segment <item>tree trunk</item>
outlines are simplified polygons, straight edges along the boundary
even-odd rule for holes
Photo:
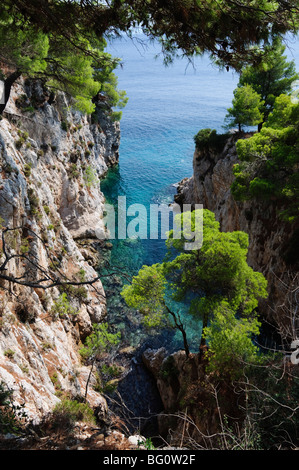
[[[204,329],[208,326],[208,316],[207,314],[203,316],[202,334],[199,348],[199,362],[202,362],[203,356],[206,349],[206,342],[205,338],[203,334]]]
[[[169,313],[172,317],[174,321],[175,325],[175,326],[181,333],[183,337],[184,348],[187,358],[189,357],[190,353],[186,332],[184,327],[179,317],[179,320],[174,312],[172,312],[166,305],[166,308]]]
[[[20,71],[16,71],[9,75],[4,82],[4,95],[1,101],[0,106],[0,115],[2,115],[2,114],[5,109],[10,96],[11,88],[14,82],[21,76],[21,72]]]
[[[95,357],[92,362],[92,363],[89,373],[88,378],[86,383],[85,394],[84,400],[86,403],[87,399],[87,396],[89,383],[91,378],[92,373],[95,361]]]

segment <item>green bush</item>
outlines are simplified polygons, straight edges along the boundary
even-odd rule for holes
[[[51,314],[55,317],[59,316],[57,317],[63,318],[69,315],[71,315],[71,316],[76,314],[76,310],[72,307],[71,306],[66,293],[62,293],[56,301],[55,301],[53,307],[52,305]]]
[[[0,383],[0,433],[3,434],[10,433],[17,434],[21,431],[23,423],[22,421],[27,417],[24,411],[24,405],[15,405],[12,400],[12,392],[2,380]]]
[[[84,172],[84,180],[87,187],[95,186],[99,181],[96,173],[94,169],[90,166],[87,166]]]
[[[64,121],[61,122],[61,127],[63,131],[67,132],[68,131],[70,126],[68,122]]]
[[[52,418],[54,427],[61,428],[61,427],[68,428],[72,428],[77,421],[83,422],[91,424],[95,424],[95,418],[94,414],[92,410],[86,403],[82,403],[75,400],[64,399],[59,403],[57,404],[53,410]]]
[[[24,174],[27,178],[28,177],[31,175],[32,163],[28,163],[30,164],[26,164],[24,168]]]
[[[36,215],[38,211],[39,205],[39,199],[34,189],[30,188],[28,190],[28,197],[30,205],[30,211],[32,215]]]
[[[195,145],[198,150],[206,149],[210,148],[220,152],[223,148],[229,136],[227,133],[223,134],[217,134],[217,131],[207,128],[199,131],[194,137]]]
[[[299,105],[292,103],[291,96],[281,95],[276,99],[273,111],[259,132],[247,139],[241,139],[237,141],[236,148],[240,163],[234,166],[233,171],[235,178],[231,188],[233,196],[238,200],[249,200],[255,198],[267,200],[272,199],[280,202],[279,206],[282,207],[278,215],[285,221],[293,222],[298,218],[299,184],[298,161],[299,163],[298,143]]]

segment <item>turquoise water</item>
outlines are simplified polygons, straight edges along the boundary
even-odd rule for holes
[[[111,171],[102,187],[107,198],[116,204],[118,195],[126,195],[128,206],[134,203],[143,204],[148,209],[150,204],[171,203],[176,190],[175,184],[185,177],[191,176],[194,145],[193,136],[202,128],[209,127],[214,128],[221,132],[226,110],[230,104],[238,79],[232,72],[220,72],[205,58],[198,58],[194,66],[185,60],[179,60],[169,67],[164,66],[162,57],[154,58],[159,52],[159,46],[148,44],[143,48],[137,41],[133,42],[127,39],[117,41],[110,46],[110,52],[123,60],[123,67],[117,70],[120,89],[126,90],[129,100],[123,112],[121,123],[121,138],[119,168]],[[165,242],[161,240],[142,241],[144,264],[151,264],[161,260],[165,251]]]
[[[150,204],[170,204],[176,191],[176,185],[181,179],[192,175],[192,164],[194,149],[194,136],[200,128],[211,127],[222,133],[223,121],[239,77],[231,72],[221,72],[213,66],[207,58],[198,58],[194,64],[179,60],[169,67],[164,66],[162,57],[155,57],[159,51],[159,45],[148,44],[145,48],[127,39],[118,41],[110,46],[110,53],[123,59],[123,67],[117,70],[120,89],[126,90],[129,100],[123,112],[121,123],[121,140],[119,165],[110,171],[100,185],[108,201],[117,207],[118,196],[126,196],[127,207],[135,203],[145,205],[148,217]],[[131,275],[136,274],[143,264],[151,264],[162,261],[166,251],[165,242],[160,233],[159,239],[112,240],[111,265],[119,267]],[[127,309],[119,294],[121,285],[111,285],[111,279],[105,289],[108,294],[108,310],[111,322],[121,329],[130,346],[139,347],[149,338],[129,309]],[[197,350],[200,336],[200,324],[184,314],[188,308],[185,304],[177,307],[185,320],[188,337],[191,349]],[[150,338],[150,343],[156,342],[156,346],[165,345],[170,351],[182,347],[181,333],[170,331]],[[147,217],[148,231],[149,237],[149,221]],[[127,218],[128,223],[133,218]]]
[[[192,162],[194,150],[194,136],[200,129],[209,127],[221,133],[227,109],[231,104],[233,93],[238,81],[238,75],[232,71],[220,71],[212,65],[208,57],[197,58],[193,66],[185,60],[178,60],[166,69],[161,56],[154,58],[160,52],[159,46],[148,43],[144,46],[139,43],[141,36],[133,42],[128,39],[118,40],[109,45],[109,51],[112,55],[120,57],[124,66],[116,71],[120,89],[126,90],[129,100],[123,112],[121,123],[121,134],[120,157],[118,167],[111,170],[100,185],[108,201],[116,206],[118,195],[126,196],[128,206],[135,203],[142,204],[149,210],[150,204],[171,203],[176,192],[176,183],[185,177],[192,176]],[[163,239],[149,240],[114,240],[111,256],[112,264],[119,266],[131,275],[137,272],[143,264],[151,264],[162,261],[165,251],[165,243]],[[287,54],[289,58],[295,60],[299,71],[299,50],[298,41],[290,44]],[[188,334],[191,343],[198,344],[198,327],[188,319]],[[131,341],[139,344],[140,330],[133,329]],[[119,295],[115,295],[110,301],[112,311],[119,300]],[[123,318],[125,306],[121,303],[118,319]],[[180,337],[175,335],[176,347],[180,342]]]

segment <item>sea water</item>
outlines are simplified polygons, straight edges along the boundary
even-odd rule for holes
[[[121,137],[119,165],[110,171],[100,185],[108,202],[117,207],[118,196],[125,196],[127,205],[142,204],[146,208],[148,217],[150,204],[172,204],[178,181],[193,174],[192,162],[195,147],[194,136],[199,130],[205,128],[216,129],[219,134],[224,132],[224,120],[233,98],[233,92],[237,85],[239,78],[238,74],[232,70],[219,70],[207,55],[195,59],[192,63],[185,59],[177,59],[168,68],[164,64],[159,44],[150,42],[141,34],[136,34],[134,40],[125,37],[109,43],[108,52],[122,60],[122,66],[117,69],[119,89],[125,90],[129,99],[121,120]],[[131,275],[136,274],[143,264],[149,265],[162,261],[166,252],[165,243],[165,234],[160,234],[158,239],[141,239],[112,240],[113,245],[111,263]],[[299,41],[289,39],[286,54],[289,60],[294,60],[299,71]],[[198,321],[194,323],[186,317],[190,342],[197,343],[200,332]],[[119,299],[117,295],[108,300],[113,305],[112,310]],[[174,348],[180,344],[180,333],[174,335],[178,343],[173,343]],[[139,336],[134,333],[134,342]]]

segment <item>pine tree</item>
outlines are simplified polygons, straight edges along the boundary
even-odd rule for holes
[[[228,109],[228,113],[226,116],[225,120],[227,123],[227,127],[237,125],[240,133],[242,130],[242,126],[254,126],[259,124],[263,120],[263,116],[262,109],[264,105],[264,101],[261,100],[261,96],[249,85],[245,85],[234,90],[234,97],[232,101],[232,107]]]
[[[9,98],[10,89],[15,80],[21,75],[27,78],[40,79],[48,87],[53,90],[62,90],[74,98],[74,106],[81,111],[87,113],[91,113],[96,109],[92,99],[99,93],[103,93],[111,107],[121,107],[126,103],[127,99],[124,92],[118,90],[117,79],[113,71],[119,63],[119,59],[113,57],[105,51],[106,41],[91,32],[87,36],[78,31],[74,43],[61,35],[55,35],[50,32],[45,33],[29,23],[22,25],[23,18],[21,14],[12,14],[4,9],[0,12],[0,59],[1,69],[0,78],[5,81],[5,98],[0,110],[3,111]]]
[[[294,61],[287,61],[287,57],[284,55],[286,47],[279,38],[276,38],[271,45],[267,46],[262,56],[262,61],[258,64],[254,66],[250,65],[242,69],[238,86],[250,85],[261,97],[264,102],[263,111],[264,117],[263,122],[265,122],[272,111],[274,106],[275,99],[282,94],[287,94],[291,92],[293,82],[299,78],[299,75],[296,73]]]
[[[248,237],[244,232],[220,232],[219,225],[213,213],[207,210],[203,210],[203,243],[200,249],[185,251],[186,233],[183,228],[180,237],[173,238],[174,231],[170,231],[167,241],[168,255],[163,263],[143,267],[133,279],[132,284],[128,285],[123,288],[122,294],[128,305],[139,310],[143,316],[145,324],[151,327],[161,328],[176,317],[179,321],[178,326],[174,321],[174,328],[183,325],[175,309],[173,301],[178,303],[186,301],[191,296],[189,308],[189,314],[197,318],[204,333],[212,318],[225,302],[229,312],[245,318],[255,317],[254,311],[258,304],[258,300],[267,296],[266,289],[266,280],[262,274],[254,271],[247,263]],[[191,218],[191,229],[195,234],[196,226],[197,210],[191,213],[187,212],[177,216],[176,223],[182,222],[181,226],[185,227],[184,218]],[[205,344],[205,336],[199,333],[200,351],[202,351]]]

